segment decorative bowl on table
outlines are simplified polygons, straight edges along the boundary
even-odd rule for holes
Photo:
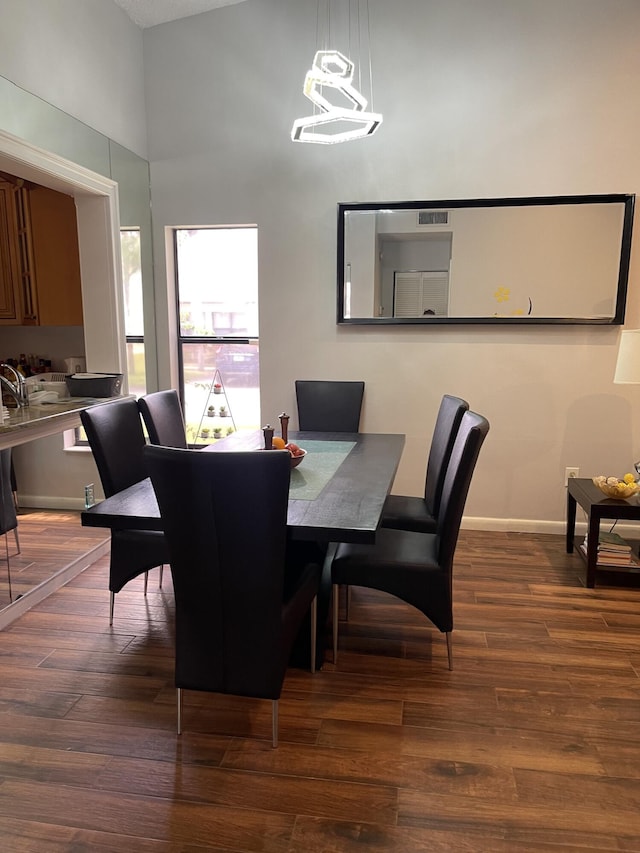
[[[593,482],[607,497],[612,498],[623,499],[628,498],[640,492],[640,483],[636,482],[632,474],[627,474],[621,479],[614,477],[597,476],[593,478]]]
[[[295,468],[300,465],[306,455],[307,451],[301,448],[293,442],[285,445],[282,444],[282,440],[278,437],[273,439],[273,446],[268,449],[283,450],[288,450],[290,455],[290,465],[291,469]],[[260,448],[264,450],[268,448]]]
[[[295,455],[290,449],[290,453],[291,457],[290,459],[291,465],[291,469],[293,469],[300,465],[306,455],[307,451],[299,447]]]

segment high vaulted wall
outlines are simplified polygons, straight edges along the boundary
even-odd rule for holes
[[[69,114],[144,158],[148,155],[144,105],[142,32],[113,1],[97,0],[0,0],[0,76]]]
[[[126,175],[127,186],[120,186],[120,204],[131,211],[133,197],[138,190],[134,170],[127,168],[130,160],[139,161],[130,151],[146,157],[146,125],[144,111],[142,56],[142,33],[115,3],[93,0],[0,0],[0,129],[108,177]],[[14,455],[20,498],[25,505],[81,508],[84,483],[99,481],[91,454],[64,451],[62,434],[17,447]],[[85,352],[82,328],[35,328],[5,327],[0,334],[0,359],[4,359],[22,351],[61,356]],[[96,263],[104,270],[100,253],[106,246],[96,246]],[[86,283],[85,299],[93,284],[102,278],[101,274]],[[100,330],[108,328],[101,314]],[[96,335],[89,333],[90,342],[96,342]]]
[[[140,32],[116,5],[96,0],[0,0],[0,75],[65,110],[125,146],[150,158],[156,242],[156,313],[162,386],[171,382],[164,244],[166,226],[257,222],[259,228],[262,416],[267,421],[285,408],[294,412],[293,382],[296,377],[362,378],[367,382],[363,429],[407,433],[407,444],[395,491],[420,493],[430,433],[442,393],[460,394],[492,423],[465,512],[477,526],[560,530],[565,501],[564,467],[579,466],[583,475],[624,473],[640,455],[640,389],[612,384],[619,329],[599,327],[534,327],[338,328],[335,323],[336,205],[339,201],[637,192],[640,173],[640,109],[638,105],[640,5],[629,0],[369,0],[375,104],[384,114],[384,124],[373,138],[338,146],[299,145],[288,139],[293,119],[310,111],[301,84],[316,47],[316,0],[252,0]],[[640,326],[640,270],[635,235],[626,326]]]
[[[394,491],[419,494],[423,486],[425,458],[441,394],[459,394],[492,422],[465,512],[478,526],[559,531],[565,510],[564,467],[579,466],[582,475],[623,474],[640,455],[640,389],[612,385],[620,329],[582,326],[531,327],[461,326],[398,328],[337,327],[335,322],[336,206],[338,202],[636,192],[640,182],[639,3],[628,0],[369,0],[375,106],[385,117],[379,132],[371,138],[336,146],[297,145],[288,138],[293,119],[311,111],[301,87],[316,46],[316,0],[249,0],[238,5],[147,30],[144,34],[146,90],[156,248],[156,276],[163,277],[164,228],[171,225],[257,223],[259,230],[262,419],[267,422],[285,408],[294,412],[294,378],[354,378],[366,380],[363,429],[407,433],[407,444]],[[627,326],[640,326],[640,254],[633,246]],[[164,352],[165,377],[169,376],[169,358]],[[168,310],[158,303],[159,322]]]

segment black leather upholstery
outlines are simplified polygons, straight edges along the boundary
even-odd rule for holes
[[[10,559],[7,535],[10,531],[14,531],[16,541],[17,553],[21,553],[17,531],[18,523],[12,485],[12,452],[10,447],[0,451],[0,534],[5,536],[4,550],[7,567],[8,589],[10,602],[12,599]]]
[[[5,534],[17,528],[18,524],[17,516],[13,494],[11,476],[11,459],[12,453],[11,448],[0,450],[0,535]]]
[[[171,389],[150,393],[138,399],[138,406],[147,429],[150,443],[168,447],[187,448],[184,419],[179,397],[176,389]]]
[[[16,477],[13,463],[13,459],[11,459],[10,472],[11,488],[14,495],[14,503],[18,502],[17,501],[17,490],[18,490]]]
[[[321,567],[315,564],[298,564],[287,550],[287,513],[290,472],[289,455],[287,451],[214,453],[147,446],[144,453],[158,501],[169,548],[176,605],[176,656],[175,687],[278,700],[292,645],[302,622],[318,590]]]
[[[346,432],[358,432],[364,391],[364,381],[338,381],[296,380],[295,384],[299,429],[303,431]]]
[[[142,450],[146,443],[137,403],[133,397],[114,400],[82,411],[80,417],[91,448],[106,498],[148,477],[142,454]]]
[[[444,482],[436,533],[427,533],[390,529],[379,529],[374,545],[339,544],[332,565],[332,581],[334,585],[343,584],[374,588],[394,595],[417,608],[443,632],[450,633],[453,626],[452,574],[453,560],[466,499],[479,452],[489,429],[489,423],[485,418],[472,412],[464,412],[451,453]],[[334,654],[337,640],[336,598],[334,602]]]
[[[424,497],[397,495],[389,495],[384,504],[381,522],[382,527],[421,532],[435,532],[441,496],[448,462],[463,414],[469,407],[468,403],[463,399],[449,395],[443,395],[433,433],[427,464]]]
[[[82,411],[80,417],[95,460],[105,496],[108,497],[148,477],[142,450],[146,444],[136,400],[132,398],[111,401]],[[155,567],[168,562],[168,553],[164,536],[161,532],[112,530],[109,581],[109,588],[112,594],[119,592],[127,582]]]

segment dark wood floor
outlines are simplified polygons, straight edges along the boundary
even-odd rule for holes
[[[36,509],[20,508],[18,516],[18,538],[20,553],[13,532],[9,534],[7,542],[9,551],[13,599],[22,596],[49,579],[57,571],[65,567],[109,537],[109,531],[79,526],[79,513],[70,511],[45,511]],[[10,604],[4,537],[0,537],[0,609]]]
[[[169,578],[159,591],[155,572],[146,599],[137,580],[117,596],[114,627],[109,629],[105,558],[0,633],[0,848],[4,851],[143,851],[240,851],[353,853],[359,851],[495,853],[541,851],[640,851],[640,590],[583,588],[583,563],[564,554],[562,537],[462,532],[456,563],[455,591],[454,672],[447,671],[445,639],[407,606],[380,594],[354,588],[349,625],[341,624],[341,651],[337,668],[330,661],[314,676],[302,670],[289,671],[280,705],[280,747],[270,749],[270,703],[187,692],[184,735],[175,735],[175,692],[172,685],[172,599]]]

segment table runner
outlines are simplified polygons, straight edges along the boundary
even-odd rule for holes
[[[290,490],[290,498],[311,501],[317,498],[356,444],[351,441],[336,441],[302,440],[300,446],[307,451],[307,455],[299,466],[291,471]]]

